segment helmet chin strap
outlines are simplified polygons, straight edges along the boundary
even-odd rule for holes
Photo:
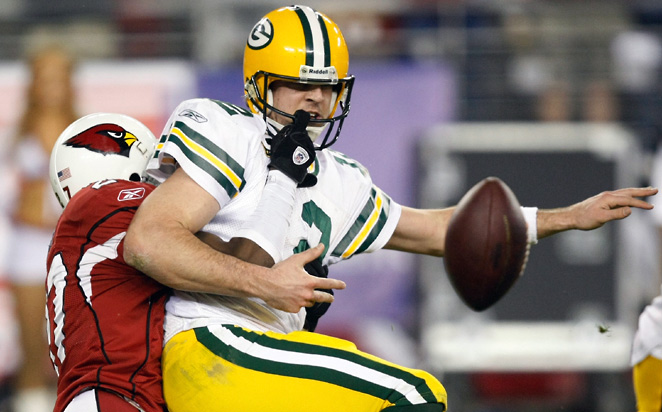
[[[312,141],[315,142],[327,126],[329,124],[325,124],[322,126],[316,126],[308,125],[306,129]]]
[[[285,126],[281,124],[273,119],[269,117],[266,118],[268,119],[266,119],[269,125],[270,125],[277,130],[275,131],[279,131]]]

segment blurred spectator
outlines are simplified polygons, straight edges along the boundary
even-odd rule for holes
[[[538,99],[537,114],[538,120],[545,122],[559,122],[570,121],[572,115],[571,98],[568,85],[564,82],[559,81],[552,84],[540,94]]]
[[[0,412],[5,412],[9,411],[12,390],[11,379],[17,369],[19,348],[18,341],[18,325],[14,313],[14,300],[12,295],[10,286],[5,278],[5,274],[0,271]],[[6,215],[3,213],[0,217],[0,249],[4,258],[6,248],[8,227]]]
[[[18,124],[11,156],[18,176],[19,184],[12,215],[13,223],[10,253],[7,262],[7,272],[15,294],[17,319],[19,323],[22,355],[22,361],[15,378],[13,404],[14,412],[31,412],[52,411],[54,403],[54,373],[49,363],[45,329],[45,300],[46,256],[51,237],[61,209],[51,190],[49,180],[48,167],[51,148],[59,135],[68,125],[79,117],[74,107],[74,95],[72,77],[75,62],[65,49],[56,45],[49,45],[36,50],[29,58],[30,81],[25,100],[25,108]]]
[[[34,19],[38,19],[42,22],[61,22],[65,19],[70,19],[78,17],[83,17],[88,18],[108,16],[114,11],[113,0],[60,0],[56,1],[48,0],[23,0],[22,8],[25,15]]]
[[[660,84],[660,72],[662,68],[662,41],[658,35],[644,31],[630,30],[618,34],[613,40],[611,47],[613,74],[615,84],[622,107],[621,120],[635,132],[641,141],[642,148],[649,153],[654,152],[662,135],[662,124],[659,113],[662,108],[662,99],[659,92]]]
[[[625,91],[632,93],[645,93],[657,84],[660,68],[662,64],[662,43],[656,35],[641,31],[624,31],[615,37],[611,46],[614,66],[614,75],[618,85]]]
[[[584,90],[582,105],[582,113],[581,120],[588,122],[615,122],[619,117],[619,106],[611,85],[608,81],[602,80],[595,80],[588,83]]]

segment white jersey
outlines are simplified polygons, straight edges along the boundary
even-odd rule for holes
[[[631,365],[633,366],[644,360],[649,355],[662,360],[662,286],[661,288],[661,294],[655,298],[651,302],[640,315],[636,334],[633,343],[631,357]]]
[[[176,163],[194,180],[218,201],[221,211],[202,229],[227,241],[237,234],[256,208],[266,181],[269,160],[264,147],[267,126],[261,117],[232,104],[208,99],[192,99],[184,102],[177,107],[169,120],[154,157],[148,166],[148,174],[160,182],[174,172]],[[265,245],[264,237],[257,233],[242,231],[242,235],[251,239],[268,251],[278,249],[283,259],[321,243],[325,244],[323,264],[333,264],[357,254],[381,249],[391,237],[400,217],[401,207],[374,185],[366,169],[357,162],[336,151],[326,149],[318,152],[312,171],[317,177],[318,183],[314,187],[297,189],[294,207],[284,245]],[[192,328],[214,324],[232,324],[256,330],[286,333],[303,328],[305,309],[296,314],[275,310],[259,299],[176,292],[167,305],[166,326],[166,341],[178,332]]]
[[[660,290],[660,295],[654,298],[644,309],[640,315],[638,321],[637,330],[633,342],[630,361],[632,366],[637,364],[649,356],[662,359],[662,284]],[[659,187],[662,183],[662,151],[658,151],[655,156],[651,173],[651,182],[654,187]],[[662,203],[658,195],[653,197],[650,201],[656,206],[646,215],[650,217],[658,231],[662,226]]]

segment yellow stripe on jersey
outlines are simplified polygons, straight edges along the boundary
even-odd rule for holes
[[[199,155],[207,160],[216,167],[230,180],[237,190],[240,189],[243,184],[243,180],[226,164],[208,150],[196,142],[189,138],[177,127],[173,127],[170,133],[177,135],[186,145],[189,148]]]
[[[342,257],[346,259],[353,254],[368,236],[377,220],[381,212],[382,208],[382,200],[381,193],[378,193],[376,199],[375,207],[366,223],[358,235],[349,247],[343,254]]]

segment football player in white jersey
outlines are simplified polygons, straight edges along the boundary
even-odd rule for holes
[[[302,250],[324,246],[318,263],[330,265],[359,254],[386,248],[442,257],[446,229],[453,209],[423,210],[401,206],[373,184],[367,170],[357,162],[328,147],[336,140],[349,109],[354,77],[348,74],[348,51],[339,27],[326,16],[306,6],[290,6],[271,11],[254,26],[247,41],[244,58],[245,92],[249,110],[209,98],[183,101],[170,117],[147,173],[162,183],[140,207],[126,235],[124,255],[127,262],[154,277],[181,283],[179,289],[187,290],[187,274],[203,277],[214,272],[215,252],[192,235],[200,230],[226,241],[236,238],[250,239],[258,247],[247,251],[245,257],[254,262],[269,265]],[[265,280],[246,276],[239,282],[229,272],[225,281],[216,273],[222,295],[178,291],[168,303],[163,358],[164,395],[170,411],[356,411],[446,411],[447,393],[439,381],[429,373],[398,366],[360,351],[350,342],[303,330],[306,308],[331,296],[303,276]],[[530,218],[531,240],[569,229],[594,229],[608,221],[629,216],[632,207],[648,209],[652,206],[639,198],[657,193],[651,188],[608,191],[567,208],[534,212]],[[317,150],[311,154],[302,136],[314,141]],[[327,289],[345,286],[328,280]]]
[[[633,340],[630,360],[632,367],[634,392],[636,400],[637,412],[657,412],[662,410],[662,283],[660,289],[660,294],[654,298],[643,310],[639,316],[636,333]],[[662,240],[662,212],[660,199],[656,197],[652,202],[657,207],[648,215],[652,220],[652,224],[656,227],[658,234]],[[662,150],[655,155],[651,175],[651,183],[656,184],[662,183]],[[662,273],[658,273],[658,279],[662,282]]]
[[[656,412],[662,410],[662,286],[661,294],[654,298],[644,309],[639,317],[637,330],[633,342],[631,356],[631,363],[633,370],[633,384],[637,407],[637,412]]]

